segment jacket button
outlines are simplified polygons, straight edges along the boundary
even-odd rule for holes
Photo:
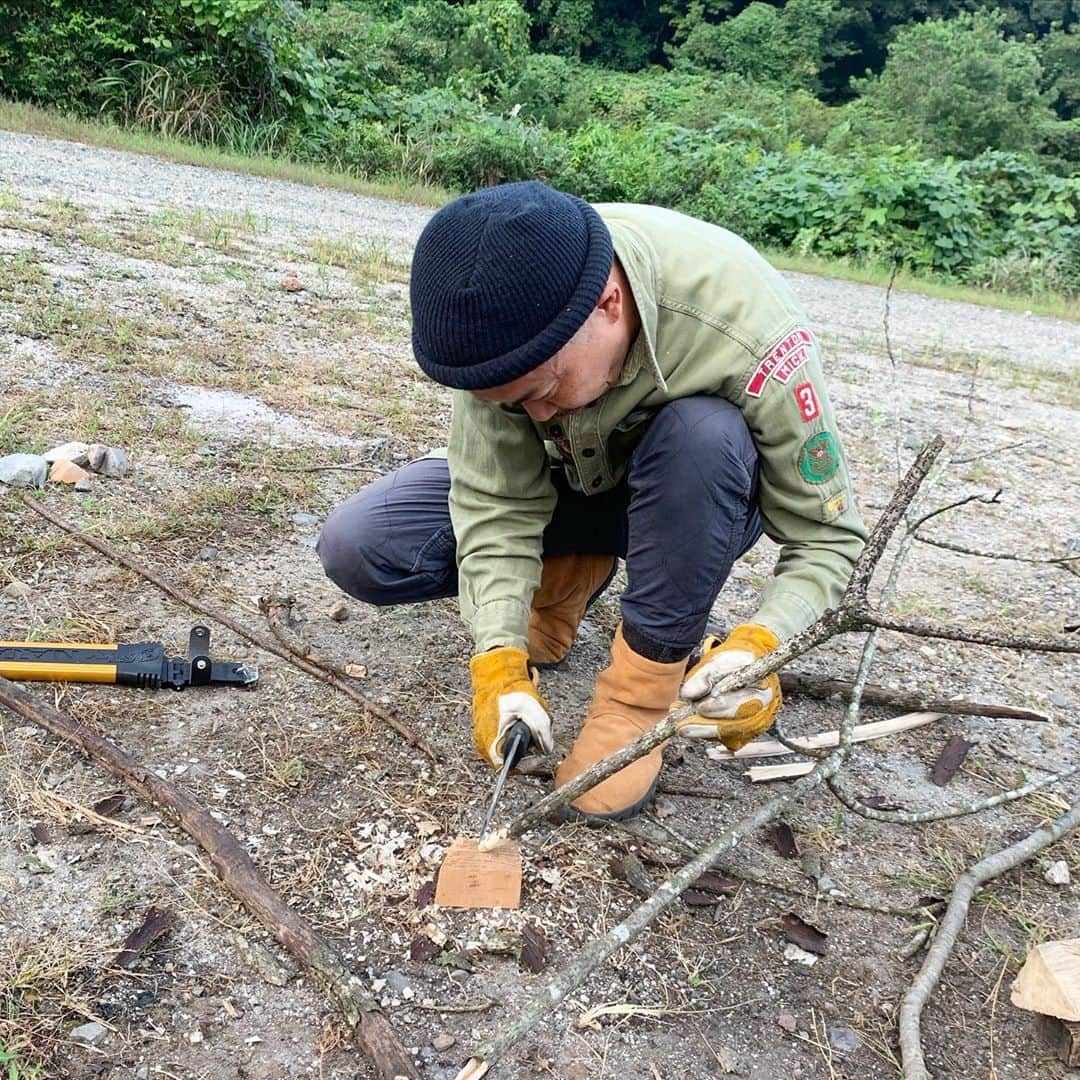
[[[602,478],[598,476],[592,480],[591,485],[594,489],[600,486],[602,482]]]
[[[562,427],[558,425],[554,425],[549,430],[550,435],[554,438],[560,438],[563,436],[564,432]]]
[[[590,458],[595,456],[596,451],[592,448],[585,448],[582,453],[583,453],[583,457]]]

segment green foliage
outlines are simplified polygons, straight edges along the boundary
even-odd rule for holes
[[[975,14],[905,26],[889,46],[887,62],[880,76],[855,81],[866,103],[886,123],[886,135],[895,142],[917,139],[929,154],[973,157],[987,149],[1024,151],[1037,145],[1039,124],[1050,116],[1040,91],[1041,69],[1036,47],[1025,42],[1005,40],[999,15]]]
[[[850,17],[836,0],[790,0],[781,8],[754,1],[735,17],[712,23],[696,12],[687,19],[685,40],[673,53],[676,63],[695,69],[735,74],[787,88],[819,89],[822,68],[849,50],[839,38]]]
[[[1080,25],[1075,25],[1067,32],[1056,29],[1039,43],[1039,57],[1043,68],[1044,84],[1050,103],[1062,119],[1072,119],[1080,116]]]

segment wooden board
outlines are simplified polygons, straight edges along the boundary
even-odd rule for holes
[[[519,845],[514,841],[505,839],[489,851],[478,851],[476,838],[456,838],[447,853],[439,873],[434,902],[443,906],[458,908],[518,908],[520,904],[522,865]]]
[[[1012,988],[1011,999],[1015,1006],[1075,1023],[1080,1021],[1080,938],[1045,942],[1031,951]]]

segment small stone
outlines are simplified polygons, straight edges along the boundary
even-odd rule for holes
[[[74,490],[83,493],[89,492],[93,490],[93,484],[92,479],[88,476],[86,476],[77,480],[74,485]]]
[[[1050,884],[1060,886],[1065,886],[1071,884],[1071,878],[1069,868],[1065,860],[1057,860],[1049,865],[1044,873],[1044,879]]]
[[[74,441],[60,445],[46,452],[43,457],[50,465],[60,460],[66,460],[85,468],[88,463],[88,443]]]
[[[219,555],[219,548],[212,546],[205,546],[199,552],[199,557],[202,561],[211,562],[216,560]]]
[[[98,1045],[106,1036],[109,1030],[99,1022],[91,1022],[78,1026],[70,1032],[70,1040],[88,1045]]]
[[[288,270],[283,276],[280,283],[280,287],[284,291],[292,293],[301,291],[304,288],[295,270]]]
[[[130,465],[127,453],[122,449],[98,443],[91,445],[88,449],[88,457],[89,467],[92,471],[111,478],[122,479],[127,475],[130,469]]]
[[[31,454],[16,453],[0,458],[0,481],[13,486],[34,487],[40,488],[44,486],[48,472],[48,464],[43,457]]]
[[[188,1033],[187,1037],[189,1042],[194,1045],[197,1044],[202,1043],[204,1039],[204,1035],[202,1031],[198,1029],[195,1029]]]
[[[318,516],[313,514],[300,512],[292,515],[291,518],[292,523],[298,526],[312,526],[318,524],[319,520]]]
[[[343,600],[339,600],[332,605],[325,613],[328,618],[336,622],[343,622],[347,620],[350,614],[349,607]]]
[[[831,1047],[836,1050],[843,1053],[855,1053],[859,1048],[859,1040],[856,1032],[849,1027],[837,1026],[828,1028],[828,1040]]]
[[[922,446],[922,440],[916,436],[912,435],[907,435],[904,440],[904,448],[918,451]]]
[[[4,595],[18,599],[27,599],[34,594],[31,586],[24,582],[19,580],[14,580],[4,587],[3,592]]]
[[[801,948],[793,943],[789,943],[785,948],[783,956],[786,960],[793,961],[808,967],[813,966],[818,960],[817,956]]]
[[[794,1032],[797,1028],[797,1020],[795,1016],[787,1011],[779,1015],[777,1019],[778,1026],[783,1030],[789,1032]]]
[[[456,1044],[457,1040],[455,1036],[446,1032],[440,1032],[433,1037],[432,1044],[435,1050],[441,1053],[446,1051]]]
[[[1065,695],[1057,691],[1050,693],[1048,700],[1051,704],[1058,708],[1064,708],[1068,706],[1068,700]]]

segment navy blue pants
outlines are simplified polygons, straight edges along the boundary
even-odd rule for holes
[[[734,563],[762,535],[757,502],[757,452],[740,410],[724,399],[702,396],[680,399],[661,408],[634,449],[624,481],[610,492],[587,496],[570,488],[560,467],[551,469],[558,496],[553,516],[543,535],[543,554],[608,553],[625,558],[628,584],[620,600],[624,635],[631,648],[647,658],[668,663],[686,657],[701,640],[713,604]],[[457,595],[455,541],[448,508],[450,477],[446,460],[426,459],[411,463],[364,488],[331,512],[319,538],[318,551],[327,575],[348,594],[380,607]]]

